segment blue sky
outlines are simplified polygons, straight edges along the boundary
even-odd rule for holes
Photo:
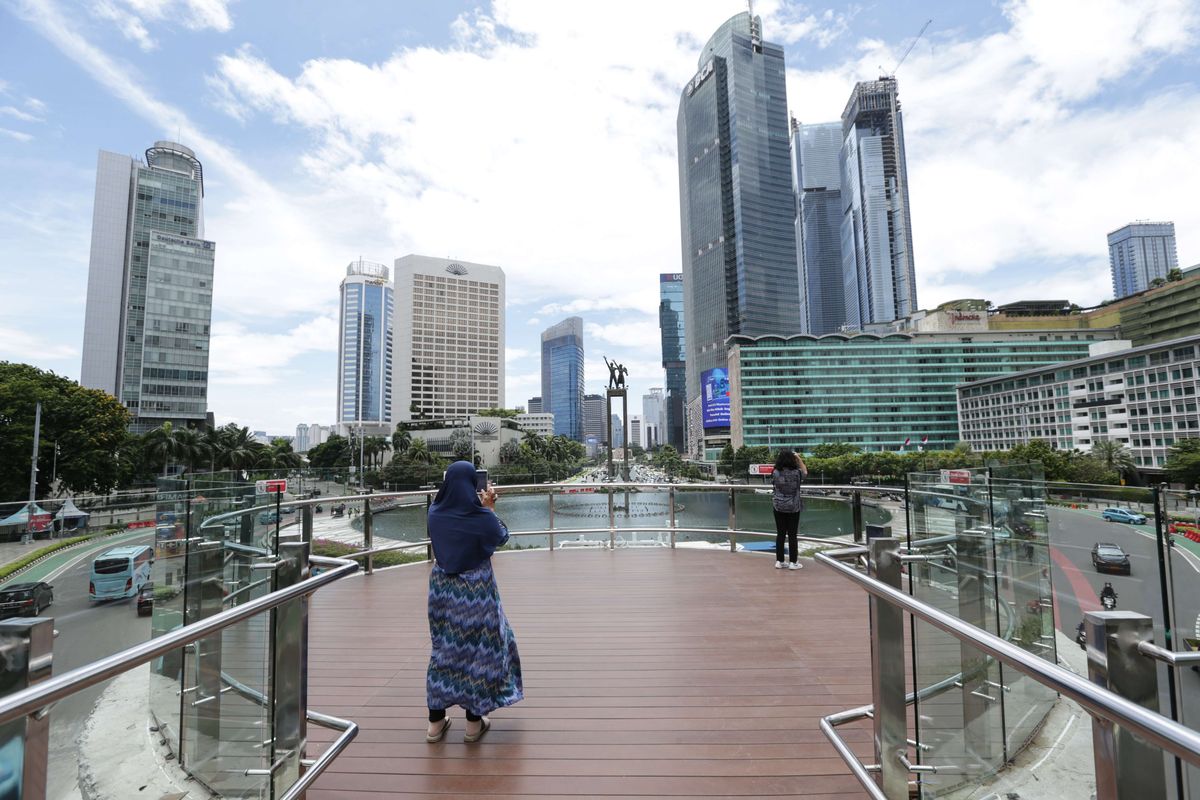
[[[218,245],[210,406],[219,419],[286,434],[300,422],[331,422],[334,414],[337,286],[349,261],[360,256],[385,263],[410,251],[500,265],[508,277],[508,405],[538,393],[538,334],[570,312],[585,317],[588,387],[598,391],[606,377],[602,354],[625,361],[635,395],[661,383],[656,319],[657,273],[678,271],[680,264],[675,124],[679,95],[710,32],[745,5],[715,0],[572,2],[239,2],[235,0],[0,0],[0,355],[78,377],[97,149],[139,154],[157,138],[177,138],[196,149],[206,173],[206,234]],[[766,37],[787,47],[789,107],[804,122],[836,120],[854,82],[890,69],[926,19],[934,20],[898,74],[905,117],[920,306],[960,297],[985,297],[996,302],[1049,296],[1092,305],[1110,294],[1104,234],[1132,219],[1174,219],[1181,264],[1200,263],[1200,209],[1192,189],[1200,180],[1200,97],[1196,83],[1200,9],[1185,0],[1030,0],[1003,2],[804,4],[758,0]]]

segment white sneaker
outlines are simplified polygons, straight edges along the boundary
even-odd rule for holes
[[[802,565],[797,562],[791,562],[788,567],[791,570],[797,570],[802,568]]]
[[[778,569],[783,569],[784,567],[784,562],[778,560],[775,564],[775,568]]]

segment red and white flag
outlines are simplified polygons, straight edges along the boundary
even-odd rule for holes
[[[924,435],[921,440],[921,445],[927,444],[928,440],[928,435]]]
[[[902,446],[906,447],[910,444],[911,438],[912,437],[907,437],[904,442]]]

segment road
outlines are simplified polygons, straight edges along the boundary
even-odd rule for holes
[[[94,604],[87,598],[91,561],[100,552],[119,545],[153,543],[153,529],[143,529],[68,550],[41,563],[11,581],[46,580],[54,587],[54,604],[43,613],[54,619],[54,627],[59,633],[54,643],[53,674],[58,675],[148,639],[150,632],[149,617],[137,617],[132,599]],[[49,759],[50,769],[47,798],[55,800],[66,797],[76,787],[77,773],[76,740],[97,699],[107,683],[78,692],[58,703],[52,709]]]

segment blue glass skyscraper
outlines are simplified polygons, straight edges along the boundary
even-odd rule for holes
[[[1143,221],[1129,224],[1108,234],[1107,240],[1109,248],[1114,298],[1119,299],[1149,288],[1152,281],[1157,278],[1165,278],[1170,270],[1178,267],[1174,222],[1147,222]]]
[[[918,311],[902,116],[895,77],[882,77],[876,81],[857,83],[842,115],[841,190],[843,211],[841,234],[846,324],[856,328],[872,323],[886,323]]]
[[[842,266],[841,237],[842,208],[841,175],[839,156],[842,144],[842,126],[840,122],[817,124],[800,124],[793,121],[793,156],[798,207],[796,224],[800,274],[801,332],[816,335],[838,332],[846,322],[846,312]]]
[[[684,446],[684,426],[686,398],[686,342],[684,322],[684,297],[682,272],[660,274],[660,298],[659,315],[662,357],[662,365],[666,374],[665,417],[665,430],[661,432],[663,442],[681,450]]]
[[[797,255],[783,48],[762,40],[761,19],[742,12],[729,19],[714,34],[701,52],[698,71],[683,89],[677,121],[682,233],[682,267],[687,338],[688,451],[695,455],[714,446],[729,431],[716,426],[704,431],[700,387],[703,373],[727,367],[726,340],[730,335],[792,334],[799,331]]]
[[[363,429],[370,428],[370,433],[386,433],[392,421],[392,352],[394,293],[387,266],[359,260],[351,263],[341,286],[339,354],[339,371],[338,422]]]
[[[554,434],[566,436],[577,441],[584,441],[584,366],[583,319],[574,315],[542,332],[542,348],[541,361],[542,411],[554,414]]]

